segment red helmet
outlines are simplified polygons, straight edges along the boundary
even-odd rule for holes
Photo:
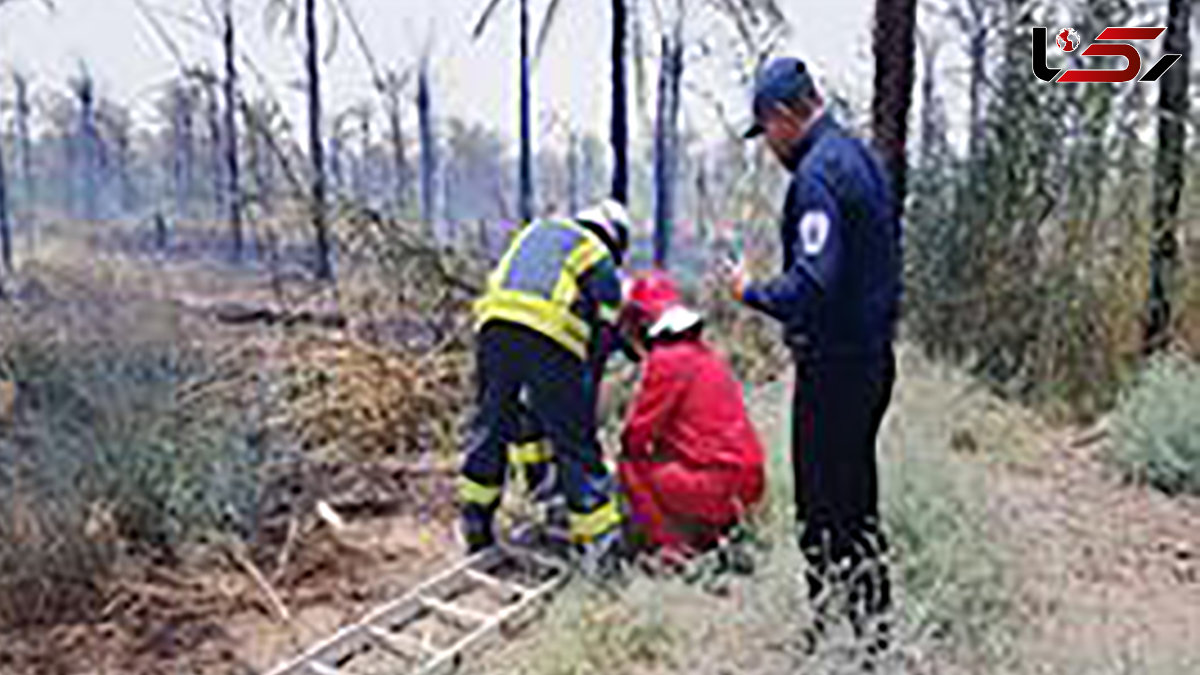
[[[625,294],[625,320],[635,327],[646,328],[654,323],[671,307],[680,304],[681,298],[677,285],[668,273],[659,269],[639,274],[629,282]]]

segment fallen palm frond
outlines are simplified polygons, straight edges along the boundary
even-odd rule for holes
[[[267,426],[293,437],[304,451],[324,456],[376,457],[392,454],[448,450],[453,442],[458,413],[466,409],[470,361],[465,352],[448,350],[421,355],[408,354],[350,339],[311,338],[281,347],[273,398],[275,412]]]

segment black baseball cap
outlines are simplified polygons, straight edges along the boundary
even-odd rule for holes
[[[748,140],[764,133],[763,119],[779,103],[790,103],[811,95],[816,92],[816,86],[804,62],[797,58],[786,57],[775,59],[759,71],[756,81],[753,104],[754,124],[742,135]]]

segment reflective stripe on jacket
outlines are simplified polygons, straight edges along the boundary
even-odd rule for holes
[[[518,235],[490,277],[485,294],[476,305],[477,329],[494,320],[502,320],[526,326],[549,337],[582,359],[586,359],[600,323],[615,323],[620,302],[620,284],[611,253],[597,236],[571,221],[542,221],[531,225]]]

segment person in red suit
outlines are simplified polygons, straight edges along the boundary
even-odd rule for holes
[[[764,452],[743,403],[742,389],[723,358],[702,339],[703,317],[678,302],[678,295],[671,280],[660,273],[634,281],[627,296],[635,313],[641,310],[642,330],[633,332],[640,339],[643,355],[641,381],[622,434],[623,451],[618,469],[628,504],[629,518],[635,541],[671,557],[685,556],[711,547],[763,498],[764,487]]]

